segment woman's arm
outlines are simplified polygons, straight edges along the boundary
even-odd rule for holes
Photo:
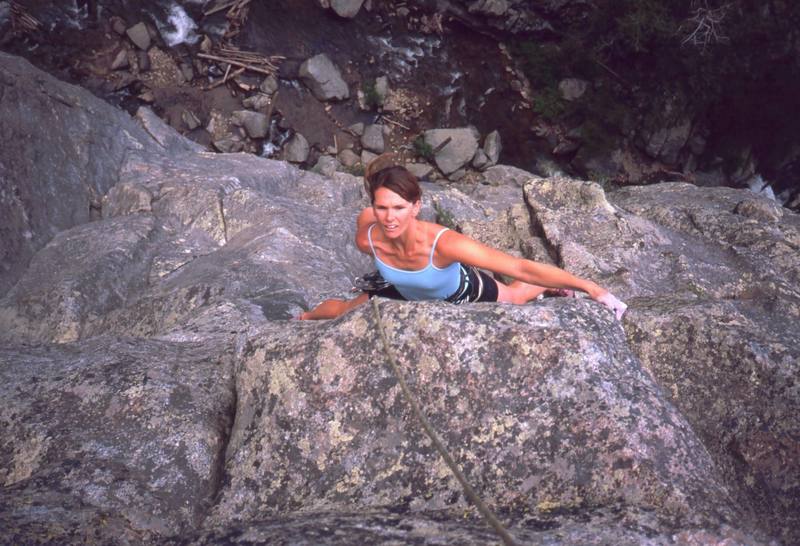
[[[440,239],[437,249],[439,254],[447,259],[478,267],[509,276],[525,283],[553,288],[567,288],[580,290],[587,293],[591,298],[601,303],[613,311],[619,321],[627,309],[627,305],[605,289],[591,281],[577,277],[558,267],[515,257],[482,244],[454,231],[447,231]]]
[[[358,249],[365,254],[371,254],[371,250],[369,246],[368,235],[367,233],[370,225],[374,224],[377,220],[372,207],[364,208],[357,217],[355,242]]]
[[[550,288],[566,288],[579,290],[585,292],[595,300],[608,291],[591,281],[577,277],[558,267],[512,256],[508,254],[478,242],[462,234],[452,231],[447,231],[440,239],[437,249],[438,253],[444,258],[485,269],[501,274],[506,275],[529,284],[533,284]]]

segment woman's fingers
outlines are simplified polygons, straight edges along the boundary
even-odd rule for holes
[[[621,319],[627,308],[627,305],[609,292],[606,293],[598,297],[597,301],[605,305],[613,311],[614,311],[617,321]]]

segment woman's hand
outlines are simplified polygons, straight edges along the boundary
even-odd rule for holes
[[[613,311],[618,321],[621,319],[627,308],[627,305],[608,291],[605,291],[601,294],[596,296],[592,296],[595,300],[601,303]]]

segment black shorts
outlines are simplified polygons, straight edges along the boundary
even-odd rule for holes
[[[496,302],[498,297],[498,285],[494,278],[477,268],[470,266],[461,265],[461,279],[459,288],[445,300],[451,303],[459,304],[471,302]],[[381,288],[364,290],[370,297],[377,296],[391,299],[408,301],[391,283]]]

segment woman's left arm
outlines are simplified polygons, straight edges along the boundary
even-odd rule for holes
[[[619,318],[627,307],[608,291],[592,281],[578,277],[558,267],[512,256],[506,253],[483,244],[455,231],[447,231],[441,238],[437,247],[439,254],[444,258],[503,274],[526,283],[552,288],[567,288],[583,291],[592,298],[613,309]]]

